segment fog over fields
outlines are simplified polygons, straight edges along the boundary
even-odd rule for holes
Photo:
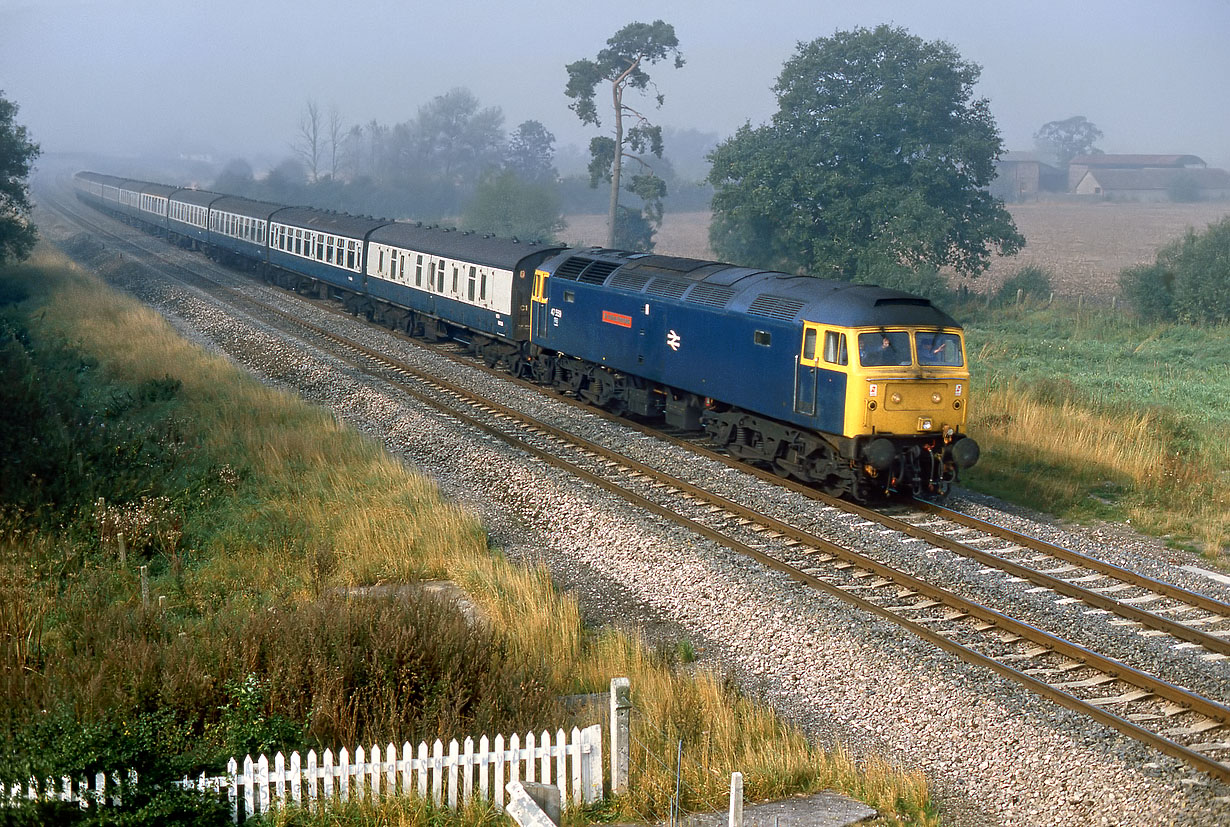
[[[652,74],[667,102],[654,119],[664,126],[729,136],[743,122],[763,123],[776,108],[771,86],[798,41],[831,35],[836,30],[890,23],[928,40],[945,39],[984,70],[977,92],[988,98],[1008,149],[1031,149],[1033,133],[1045,122],[1083,114],[1105,132],[1099,148],[1111,153],[1195,153],[1213,166],[1230,166],[1230,112],[1223,83],[1230,74],[1230,5],[1222,0],[1178,0],[1172,3],[1042,2],[1009,4],[979,0],[840,0],[831,3],[698,1],[605,3],[543,0],[531,4],[468,0],[443,3],[418,0],[279,0],[178,3],[161,0],[0,0],[0,89],[21,107],[19,117],[47,153],[96,150],[111,154],[204,155],[220,162],[238,156],[275,161],[287,155],[307,99],[335,108],[347,124],[405,122],[423,103],[455,87],[468,87],[485,106],[501,106],[508,130],[529,118],[543,122],[562,146],[587,144],[590,134],[567,107],[564,64],[597,53],[609,36],[629,21],[663,19],[675,26],[687,65],[680,70],[660,68]]]

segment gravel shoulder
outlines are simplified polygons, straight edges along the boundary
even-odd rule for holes
[[[923,770],[952,825],[1200,825],[1230,823],[1230,791],[1175,761],[968,665],[916,638],[641,511],[393,392],[317,350],[287,341],[256,319],[233,315],[199,293],[132,273],[120,286],[155,308],[188,337],[269,382],[323,405],[436,482],[444,492],[480,514],[495,545],[512,558],[546,566],[561,589],[575,594],[589,623],[638,628],[653,646],[691,642],[703,666],[732,675],[745,692],[768,702],[822,745],[842,744],[857,755],[879,753],[904,767]],[[1230,591],[1178,569],[1178,564],[1199,562],[1115,526],[1071,529],[976,496],[963,496],[955,504],[976,514],[1061,544],[1104,549],[1103,537],[1114,537],[1112,561],[1228,599]],[[553,400],[456,366],[389,334],[329,315],[351,337],[386,349],[415,364],[432,364],[477,385],[503,385],[495,392],[559,419],[604,432],[656,456],[744,486],[762,485],[745,474],[670,455],[673,449],[579,411],[560,411]],[[307,306],[304,317],[324,318],[326,311]],[[256,284],[242,290],[275,295]]]

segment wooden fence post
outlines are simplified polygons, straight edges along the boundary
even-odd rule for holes
[[[628,678],[614,678],[610,683],[611,775],[612,794],[619,795],[627,792],[629,780],[630,750],[630,682]]]

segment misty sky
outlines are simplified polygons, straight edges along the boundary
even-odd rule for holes
[[[675,0],[608,2],[581,0],[440,0],[0,0],[0,90],[21,107],[18,117],[47,153],[92,150],[110,153],[209,153],[216,159],[286,157],[308,98],[338,109],[346,123],[396,123],[411,119],[420,104],[456,86],[468,87],[484,105],[501,106],[508,131],[526,119],[540,120],[564,143],[586,144],[591,134],[567,107],[565,63],[595,55],[611,34],[628,22],[661,19],[674,24],[687,65],[679,71],[663,64],[651,71],[667,101],[656,122],[728,135],[744,122],[764,123],[776,109],[771,87],[797,43],[858,26],[896,24],[927,40],[944,39],[983,69],[978,94],[988,97],[1007,149],[1032,149],[1032,134],[1046,121],[1084,114],[1105,132],[1099,147],[1109,152],[1196,154],[1214,166],[1230,167],[1230,46],[1230,4],[1223,0],[1033,2],[886,0]]]

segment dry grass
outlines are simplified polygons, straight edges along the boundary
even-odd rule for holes
[[[1088,509],[1088,491],[1112,503],[1140,530],[1199,548],[1212,559],[1220,559],[1230,548],[1230,490],[1223,456],[1182,458],[1174,452],[1156,411],[1106,414],[1069,402],[1038,401],[1027,391],[1010,386],[986,391],[979,402],[979,410],[991,413],[976,416],[970,430],[983,446],[988,468],[976,471],[978,480],[989,474],[1000,478],[995,485],[1029,493],[1032,498],[1060,508]]]

